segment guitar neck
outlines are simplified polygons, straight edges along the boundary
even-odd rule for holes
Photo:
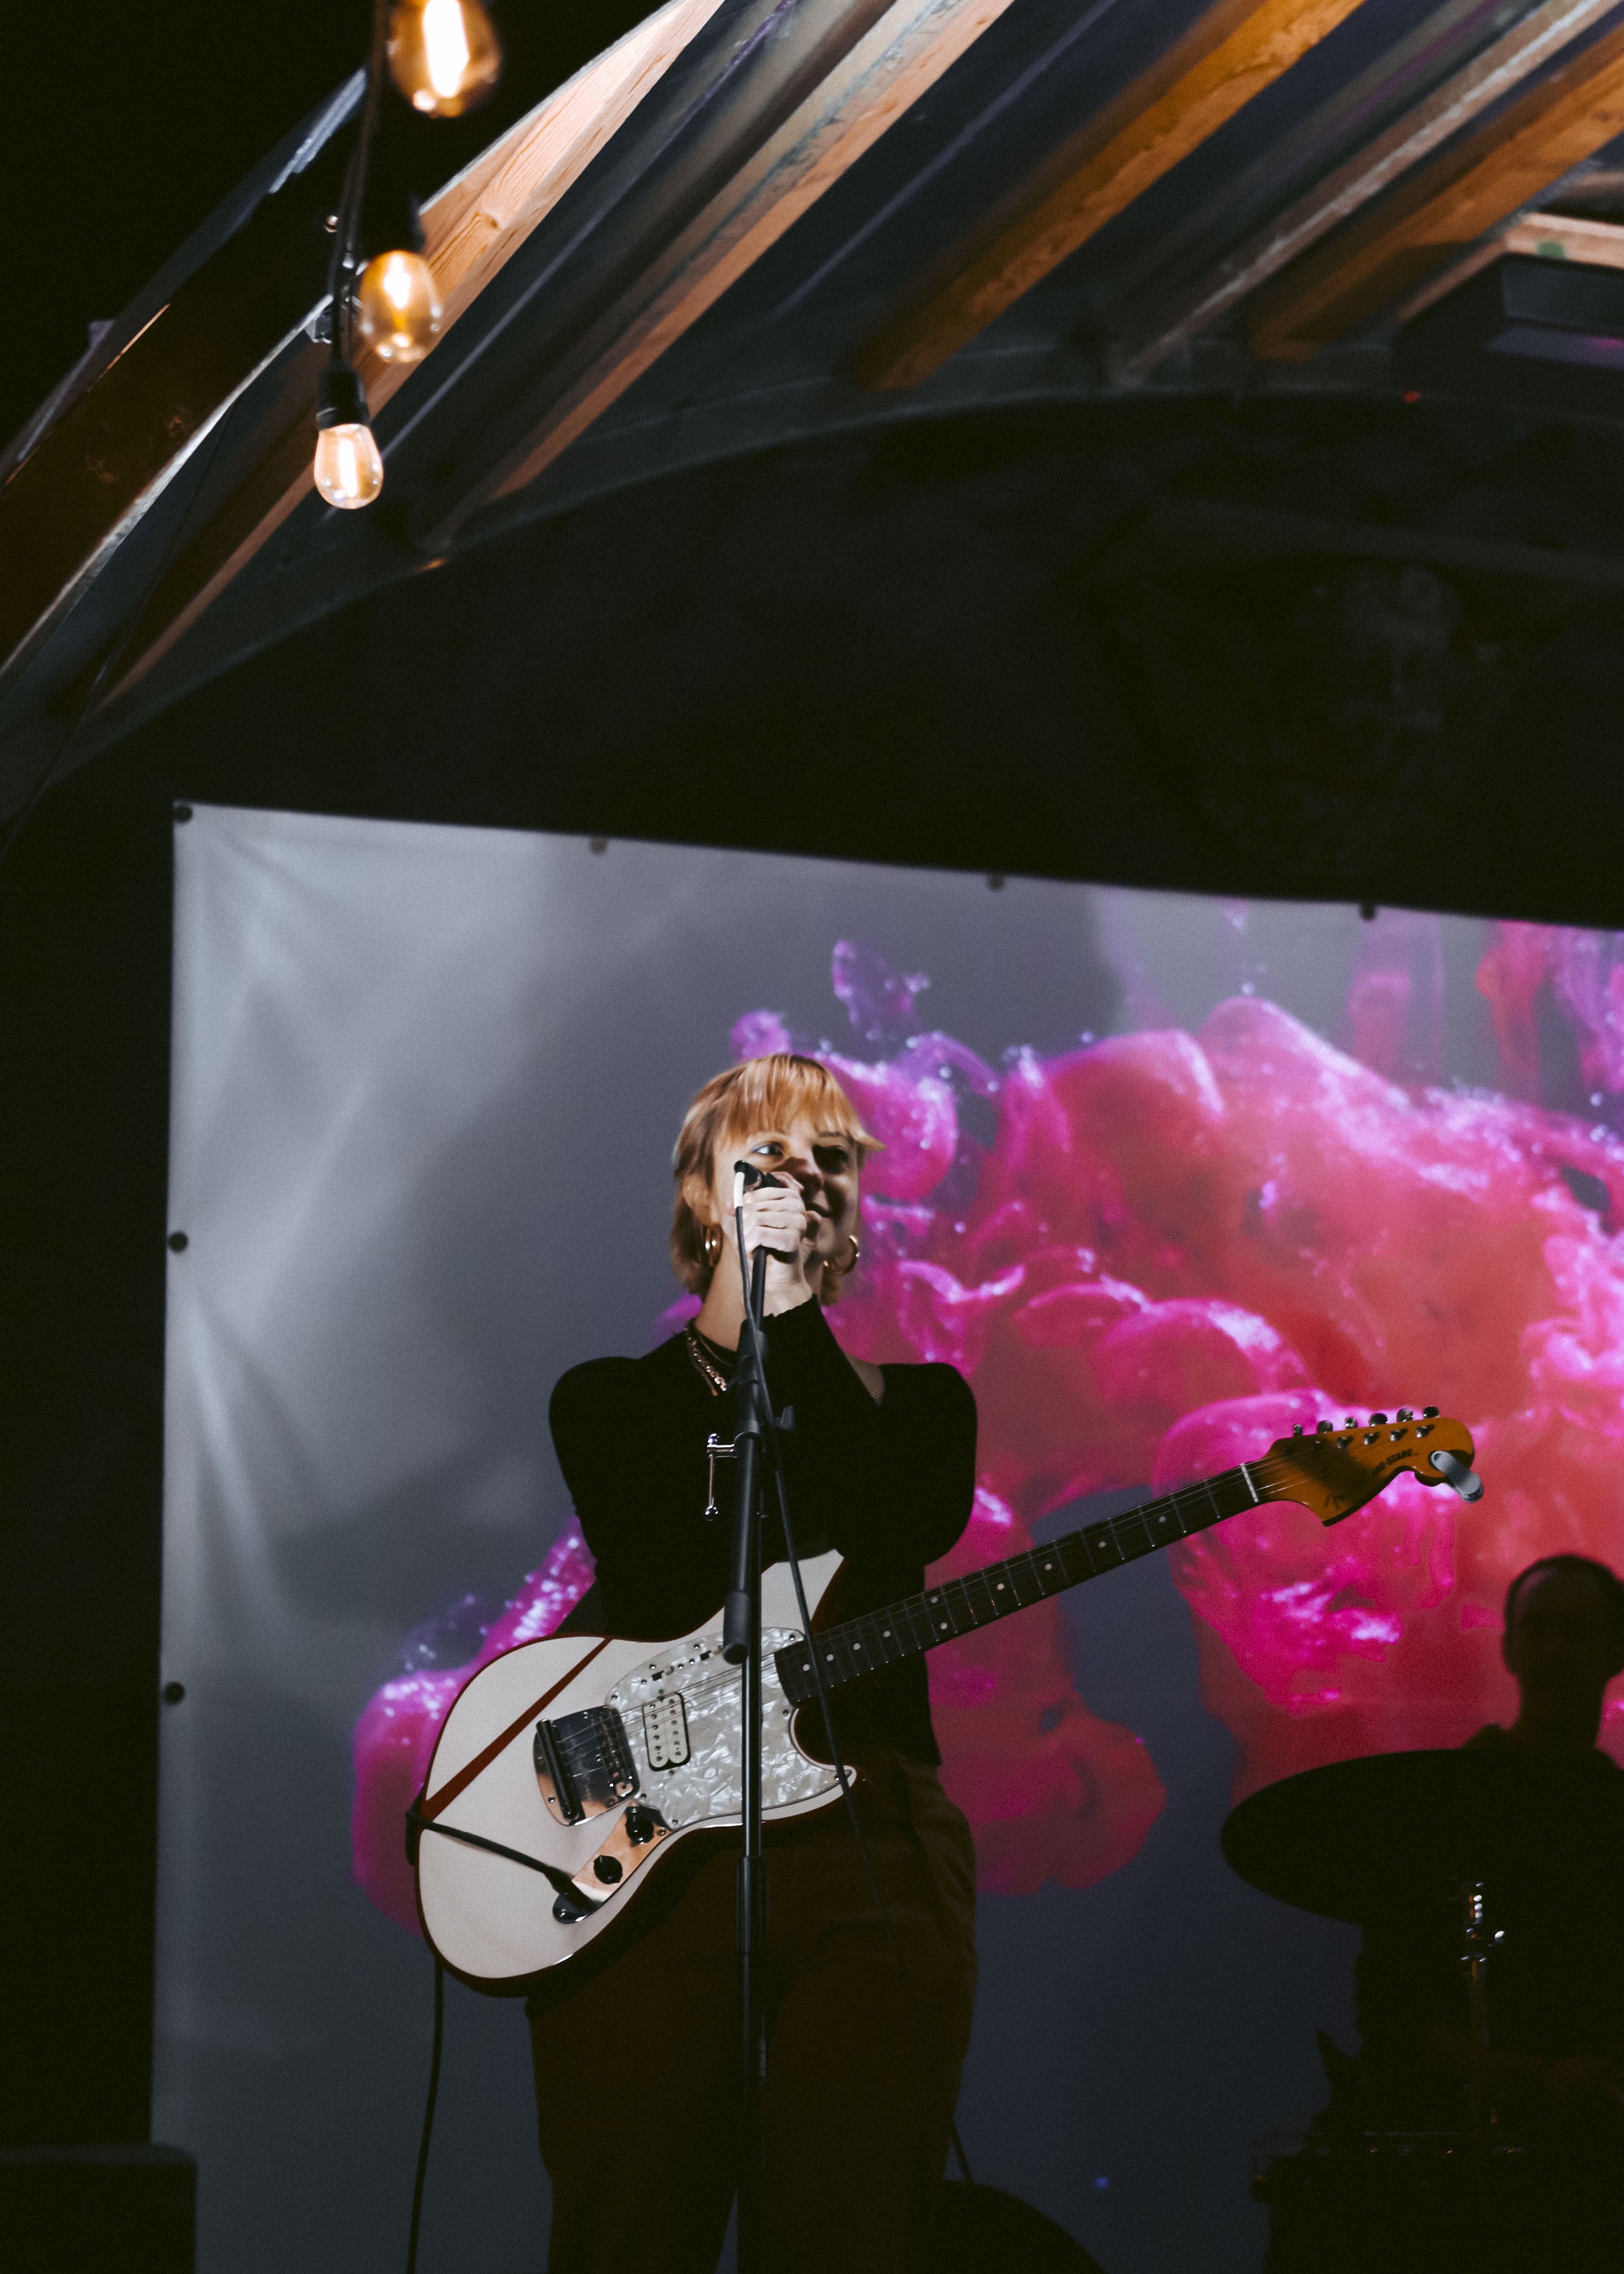
[[[1064,1537],[816,1633],[814,1639],[826,1688],[836,1688],[875,1669],[929,1650],[1207,1529],[1274,1495],[1254,1483],[1247,1464],[1243,1464],[1213,1479],[1071,1532]],[[816,1683],[806,1643],[781,1650],[774,1660],[787,1699],[805,1705],[816,1696]]]

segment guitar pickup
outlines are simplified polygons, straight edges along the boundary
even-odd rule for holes
[[[675,1690],[645,1704],[642,1709],[645,1752],[651,1770],[666,1770],[683,1766],[688,1761],[691,1751],[683,1696]]]

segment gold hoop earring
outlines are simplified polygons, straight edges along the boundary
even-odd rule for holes
[[[703,1258],[706,1268],[713,1271],[720,1257],[724,1244],[724,1237],[719,1226],[714,1224],[706,1224],[701,1229],[701,1244]]]
[[[851,1238],[851,1257],[848,1262],[838,1268],[840,1277],[850,1276],[856,1269],[860,1260],[861,1252],[860,1239],[853,1234]]]

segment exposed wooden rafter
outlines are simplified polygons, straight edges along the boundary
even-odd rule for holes
[[[1281,273],[1251,305],[1248,337],[1254,354],[1264,359],[1300,360],[1417,291],[1432,274],[1458,260],[1477,241],[1534,200],[1557,179],[1624,132],[1624,25],[1604,34],[1429,165],[1390,190]]]
[[[1359,0],[1217,0],[1179,41],[1047,160],[1002,206],[989,225],[949,259],[926,291],[864,348],[855,367],[860,382],[873,389],[901,389],[917,385],[1173,168],[1350,15]]]
[[[484,505],[511,495],[529,485],[634,383],[920,99],[1004,11],[1010,0],[896,0],[858,44],[831,69],[766,143],[750,154],[670,245],[658,252],[598,320],[575,359],[577,365],[555,393],[550,380],[525,430],[470,478],[465,475],[430,505],[420,526],[420,541],[438,550]]]
[[[1142,380],[1196,334],[1209,328],[1295,260],[1515,89],[1528,75],[1556,60],[1565,48],[1616,10],[1617,0],[1545,0],[1357,152],[1250,236],[1234,252],[1182,289],[1148,300],[1120,337],[1111,361],[1114,375],[1129,385]]]

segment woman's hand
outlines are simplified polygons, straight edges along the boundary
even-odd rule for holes
[[[764,1312],[770,1315],[779,1314],[811,1299],[812,1291],[805,1272],[813,1241],[804,1197],[799,1185],[790,1179],[779,1184],[761,1184],[744,1195],[742,1207],[748,1260],[759,1246],[768,1253],[763,1299]],[[735,1227],[730,1216],[724,1225],[725,1236],[733,1243]]]

